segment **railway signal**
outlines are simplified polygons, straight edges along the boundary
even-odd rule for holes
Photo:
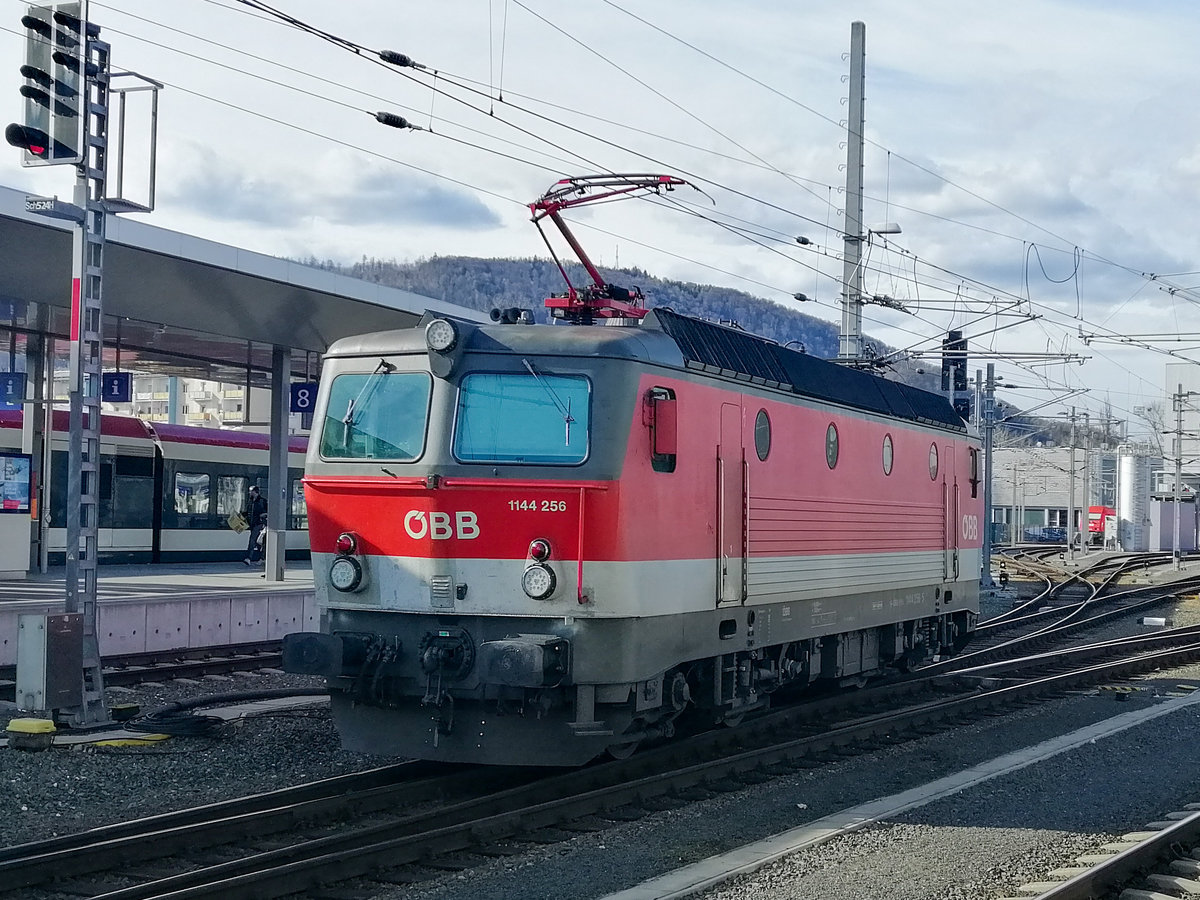
[[[22,165],[27,166],[77,164],[84,161],[87,111],[86,78],[95,74],[87,58],[87,42],[99,34],[99,28],[87,24],[84,2],[74,1],[31,6],[21,20],[26,36],[25,59],[20,71],[24,81],[19,91],[25,99],[23,122],[10,124],[5,131],[6,142],[23,150]]]
[[[967,394],[967,353],[968,343],[959,330],[951,330],[942,341],[943,351],[941,373],[941,389],[949,395],[956,412],[964,419],[968,419],[970,415],[970,398]]]

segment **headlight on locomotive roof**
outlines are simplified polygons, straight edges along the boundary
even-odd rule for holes
[[[335,589],[344,592],[352,592],[358,590],[363,584],[363,569],[361,563],[352,556],[338,556],[330,565],[329,574],[330,582]]]
[[[426,325],[425,334],[427,346],[435,352],[444,353],[453,349],[458,339],[457,329],[451,321],[439,318],[431,321]]]
[[[524,591],[531,599],[538,600],[546,599],[553,594],[556,588],[556,577],[553,571],[547,566],[539,564],[528,567],[522,577],[522,587]]]

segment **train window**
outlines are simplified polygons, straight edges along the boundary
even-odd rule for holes
[[[154,482],[153,477],[122,475],[119,457],[114,483],[114,498],[112,506],[112,527],[119,529],[151,529],[153,525],[155,499]]]
[[[235,512],[240,512],[247,504],[247,498],[248,486],[244,477],[232,476],[218,476],[217,481],[217,504],[216,513],[220,516],[227,516]]]
[[[320,453],[324,458],[402,461],[413,461],[423,454],[433,378],[427,373],[406,373],[381,370],[371,373],[338,375],[332,383],[320,443]]]
[[[760,461],[765,461],[770,451],[771,443],[771,425],[769,417],[765,409],[759,409],[755,420],[754,437],[755,450]]]
[[[969,451],[969,481],[971,489],[971,498],[978,498],[978,488],[980,480],[979,467],[979,450],[972,448]]]
[[[827,464],[830,469],[834,469],[837,464],[839,456],[839,439],[837,427],[834,423],[830,423],[827,429],[825,447],[825,451]]]
[[[114,465],[113,456],[102,456],[100,469],[98,476],[97,518],[99,527],[104,528],[113,528],[113,485]]]
[[[882,447],[882,462],[883,470],[885,475],[890,475],[893,467],[894,455],[893,440],[890,434],[885,434]]]
[[[176,513],[183,514],[209,514],[209,474],[177,472],[175,476],[174,492]]]
[[[929,455],[929,473],[931,480],[936,480],[939,466],[938,453],[936,443],[931,444]]]
[[[291,481],[290,500],[290,515],[289,530],[304,530],[308,528],[307,509],[302,480],[294,477]]]
[[[568,465],[584,462],[588,453],[590,425],[590,384],[587,378],[577,375],[553,375],[539,371],[531,366],[528,373],[469,374],[463,379],[459,392],[453,449],[457,459],[466,462],[495,462]]]

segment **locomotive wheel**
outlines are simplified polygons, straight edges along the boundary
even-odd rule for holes
[[[635,753],[641,743],[640,739],[631,741],[627,743],[609,745],[606,749],[607,754],[615,760],[623,760],[627,759]]]

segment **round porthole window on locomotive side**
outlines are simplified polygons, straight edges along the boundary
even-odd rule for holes
[[[936,480],[938,472],[938,452],[936,444],[931,444],[929,455],[929,472],[931,480]]]
[[[825,450],[827,464],[830,469],[834,469],[837,465],[839,454],[839,440],[837,427],[834,423],[830,423],[827,429]]]
[[[760,461],[765,461],[769,455],[771,444],[771,425],[769,417],[765,409],[760,409],[756,417],[754,431],[754,441],[756,453]]]
[[[893,442],[892,438],[890,434],[885,434],[882,446],[882,462],[883,470],[885,475],[890,475],[892,471],[894,455]]]

